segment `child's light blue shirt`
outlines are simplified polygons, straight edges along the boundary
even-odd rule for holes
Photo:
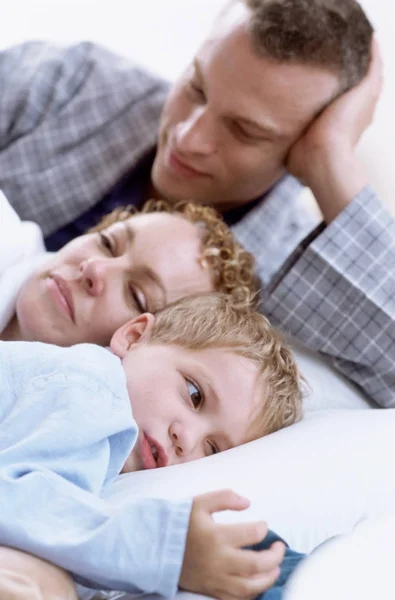
[[[101,589],[107,588],[133,592],[150,592],[172,597],[176,592],[183,556],[192,500],[178,502],[130,497],[130,502],[120,508],[114,507],[99,497],[102,488],[119,474],[137,439],[138,429],[133,417],[126,386],[126,380],[120,360],[103,348],[88,344],[83,344],[66,349],[39,343],[15,342],[0,342],[0,544],[19,548],[44,558],[70,571],[79,582]]]

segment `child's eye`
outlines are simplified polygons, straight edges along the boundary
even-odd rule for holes
[[[217,446],[213,443],[209,441],[208,440],[208,445],[210,449],[210,453],[211,455],[216,454],[220,451]]]
[[[101,245],[114,256],[114,249],[113,244],[110,238],[105,234],[101,232],[99,232],[99,236]]]
[[[186,380],[188,392],[192,402],[194,408],[199,408],[202,403],[203,399],[203,395],[201,390],[199,386],[195,383],[190,380]]]

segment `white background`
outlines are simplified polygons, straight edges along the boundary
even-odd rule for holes
[[[0,0],[0,48],[28,39],[46,39],[63,42],[70,42],[82,39],[87,39],[102,43],[120,53],[130,56],[154,70],[170,78],[174,78],[187,63],[221,7],[225,4],[226,0]]]
[[[175,78],[188,62],[213,19],[226,0],[0,0],[0,48],[29,39],[47,39],[60,42],[70,42],[82,39],[90,39],[101,43],[140,62],[155,71],[171,79]],[[393,31],[395,24],[395,0],[361,0],[377,30],[385,63],[385,85],[374,125],[363,138],[359,151],[370,179],[382,198],[395,209],[395,174],[393,145],[395,138],[395,68],[393,64],[395,56],[395,38]]]

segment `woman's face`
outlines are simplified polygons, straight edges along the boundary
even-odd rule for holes
[[[86,342],[108,345],[114,331],[132,317],[144,311],[154,312],[172,301],[195,293],[212,291],[213,287],[209,271],[200,265],[201,241],[197,227],[181,217],[164,213],[153,213],[133,217],[125,221],[116,223],[99,233],[88,234],[75,239],[54,255],[52,259],[32,275],[22,288],[17,300],[16,314],[22,339],[48,342],[63,346]]]

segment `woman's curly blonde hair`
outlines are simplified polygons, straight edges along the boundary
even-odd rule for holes
[[[210,207],[189,202],[181,202],[173,205],[163,200],[148,200],[140,211],[133,206],[120,207],[103,217],[97,225],[89,230],[90,233],[101,231],[117,222],[126,220],[136,215],[157,212],[163,212],[180,216],[197,225],[202,235],[202,244],[201,263],[203,267],[209,268],[212,275],[215,291],[230,294],[238,302],[246,302],[254,305],[258,302],[259,281],[255,273],[255,258],[236,240],[234,235],[217,211]]]

